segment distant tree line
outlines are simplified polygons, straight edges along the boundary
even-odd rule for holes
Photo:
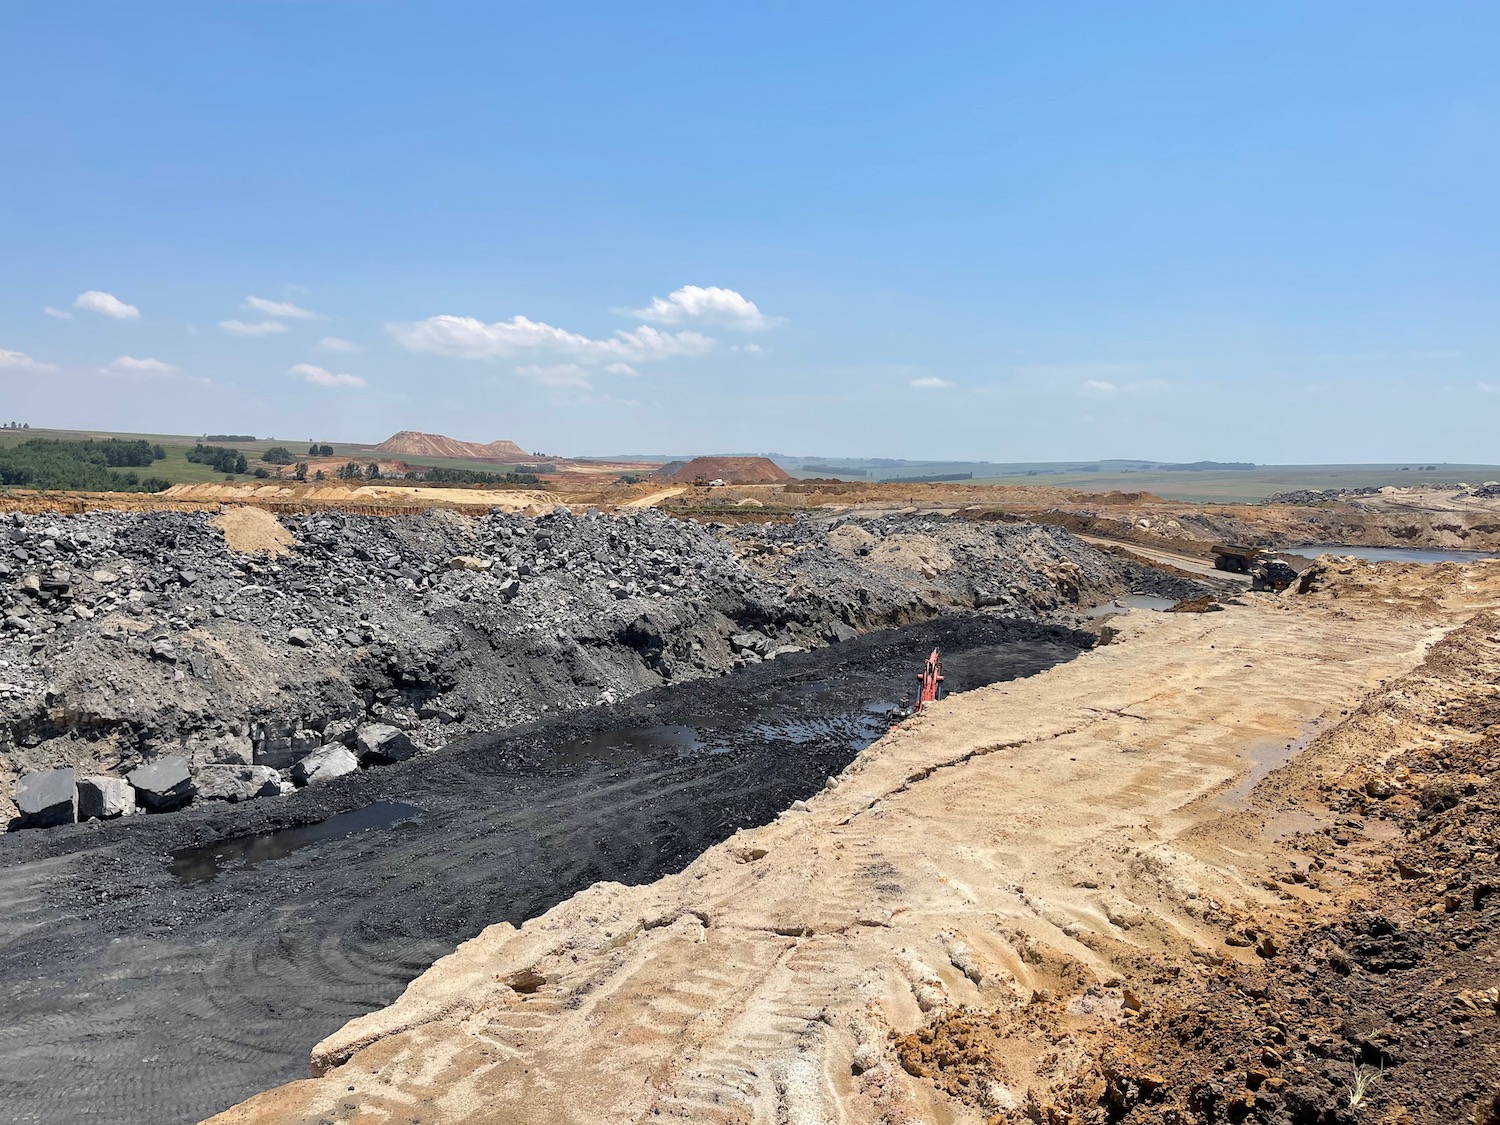
[[[0,447],[0,485],[48,489],[91,491],[163,491],[171,482],[159,477],[144,477],[133,471],[115,471],[123,466],[144,467],[166,456],[162,447],[142,441],[123,441],[116,439],[101,441],[72,441],[34,439],[9,447]]]
[[[309,446],[307,455],[313,457],[330,457],[335,453],[332,444],[322,444],[314,443]]]
[[[969,472],[948,474],[935,474],[900,477],[892,477],[882,478],[879,483],[925,483],[973,480],[973,472]]]
[[[235,449],[204,444],[200,442],[184,455],[189,462],[209,465],[217,471],[227,475],[244,474],[248,471],[248,462],[244,455]]]
[[[29,423],[9,422],[4,424],[2,428],[10,430],[18,430],[29,429]]]
[[[429,467],[420,472],[406,473],[405,479],[448,484],[500,484],[524,486],[536,486],[542,483],[536,474],[511,471],[499,473],[465,469],[438,467]]]
[[[257,440],[253,435],[205,435],[201,442],[206,443],[233,442],[244,443],[249,443]]]
[[[268,449],[261,455],[261,460],[267,464],[280,465],[290,465],[295,463],[295,459],[290,450],[282,446],[276,446]]]

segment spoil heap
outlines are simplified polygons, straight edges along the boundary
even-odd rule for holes
[[[121,776],[144,762],[180,755],[194,771],[213,765],[265,765],[282,771],[319,746],[355,743],[359,726],[375,723],[404,730],[419,745],[438,746],[463,733],[505,727],[554,711],[605,703],[665,682],[689,679],[956,608],[994,604],[1033,619],[1129,588],[1146,572],[1100,554],[1061,531],[1020,525],[963,525],[934,520],[881,522],[868,534],[887,546],[861,556],[840,546],[853,532],[824,524],[780,533],[752,532],[737,546],[709,528],[647,510],[613,518],[557,511],[539,518],[495,513],[473,521],[447,511],[390,519],[344,515],[262,517],[255,537],[231,520],[228,533],[268,552],[238,554],[206,513],[106,513],[64,517],[10,515],[2,530],[8,549],[0,560],[0,789],[8,798],[19,775],[74,765],[84,774]],[[962,570],[910,567],[897,549],[914,536],[965,562]]]

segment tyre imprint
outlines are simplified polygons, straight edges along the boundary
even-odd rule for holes
[[[351,1018],[392,1001],[410,979],[485,926],[503,920],[518,924],[601,879],[636,884],[680,869],[708,846],[814,792],[884,727],[872,704],[909,695],[913,669],[934,642],[955,654],[985,648],[988,655],[955,688],[1032,673],[1072,656],[1086,638],[1061,630],[966,615],[874,635],[814,654],[799,654],[722,678],[663,689],[617,706],[483,738],[390,769],[363,771],[288,799],[0,836],[0,1122],[168,1125],[200,1119],[265,1087],[305,1076],[310,1046]],[[166,870],[172,850],[316,821],[378,800],[408,800],[425,810],[420,820],[319,844],[206,881],[181,885]],[[677,724],[699,731],[691,748],[642,740],[634,754],[620,751],[619,731]],[[590,738],[601,746],[596,758],[577,751]],[[843,922],[857,903],[835,909]]]

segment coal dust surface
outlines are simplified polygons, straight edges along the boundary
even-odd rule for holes
[[[640,883],[679,869],[738,828],[767,822],[795,800],[812,794],[887,728],[892,707],[915,694],[917,672],[931,647],[942,646],[950,691],[1028,675],[1068,659],[1093,641],[1089,633],[965,613],[633,697],[626,702],[477,738],[396,766],[351,774],[279,801],[197,807],[179,813],[0,835],[0,1122],[168,1125],[199,1120],[264,1088],[306,1076],[311,1046],[351,1018],[393,1001],[409,980],[488,924],[520,923],[600,880]]]

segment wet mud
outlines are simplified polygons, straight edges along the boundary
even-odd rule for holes
[[[388,1003],[430,963],[492,922],[520,923],[599,880],[641,883],[682,868],[706,847],[816,791],[887,727],[889,707],[914,693],[916,670],[932,645],[942,645],[950,691],[1028,675],[1070,658],[1094,639],[1085,632],[961,614],[635,697],[622,704],[485,736],[399,766],[351,774],[288,799],[0,836],[0,1122],[192,1122],[272,1085],[306,1076],[309,1048],[348,1019]]]

